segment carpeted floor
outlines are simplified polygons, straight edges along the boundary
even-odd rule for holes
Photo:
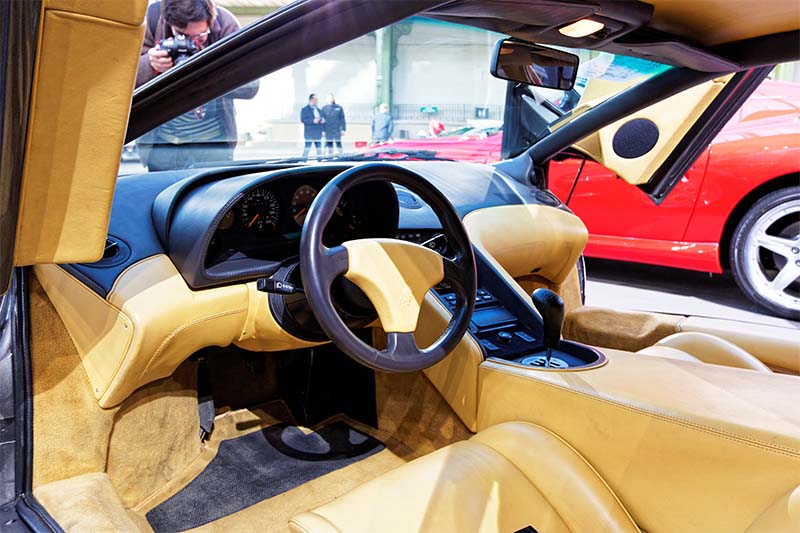
[[[359,431],[343,421],[336,421],[312,432],[289,424],[277,424],[256,432],[222,442],[215,457],[201,473],[180,491],[147,513],[146,518],[155,532],[182,531],[207,524],[293,489],[320,477],[369,457],[383,450],[385,446],[377,439]]]

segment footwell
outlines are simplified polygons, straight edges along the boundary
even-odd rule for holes
[[[290,490],[307,482],[368,457],[382,450],[385,446],[378,440],[360,432],[343,422],[334,422],[311,433],[289,424],[278,424],[257,432],[220,443],[217,455],[201,473],[179,492],[147,513],[146,518],[156,533],[182,531],[203,525]]]

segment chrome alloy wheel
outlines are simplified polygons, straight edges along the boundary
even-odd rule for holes
[[[800,198],[772,207],[757,219],[748,233],[742,249],[744,273],[760,296],[778,306],[800,312]]]

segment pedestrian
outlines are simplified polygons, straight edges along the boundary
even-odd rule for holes
[[[318,100],[316,94],[310,93],[308,100],[308,104],[301,109],[300,119],[304,126],[304,138],[305,144],[302,158],[307,158],[312,144],[314,144],[317,157],[322,156],[322,138],[325,119],[323,118],[321,110],[317,106]]]
[[[327,154],[333,154],[334,143],[340,155],[343,151],[341,138],[346,129],[345,113],[342,106],[336,103],[334,95],[329,93],[326,99],[327,103],[322,109],[322,116],[324,120],[325,147]]]
[[[389,106],[385,103],[381,103],[378,112],[373,116],[372,125],[372,135],[373,143],[380,143],[389,141],[391,138],[393,130],[393,119],[389,111]]]
[[[258,91],[258,81],[254,81],[166,122],[137,139],[137,148],[142,162],[151,171],[199,167],[212,162],[231,161],[238,138],[235,115],[234,99],[252,99]],[[239,30],[240,26],[234,15],[224,8],[215,5],[213,0],[160,0],[149,5],[146,13],[145,32],[136,79],[136,87],[140,86],[172,68],[178,63],[208,46]],[[176,49],[185,49],[184,53],[176,54]]]

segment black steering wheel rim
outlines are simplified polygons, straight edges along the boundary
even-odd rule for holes
[[[300,242],[300,266],[305,294],[313,313],[325,333],[340,349],[359,362],[373,369],[392,372],[411,372],[432,366],[452,352],[466,333],[474,310],[477,287],[477,278],[474,255],[468,235],[456,210],[443,194],[422,176],[402,166],[383,163],[371,163],[351,168],[341,173],[327,184],[317,195],[306,217]],[[323,233],[345,192],[361,184],[375,181],[389,182],[401,185],[419,195],[435,211],[455,255],[451,258],[443,258],[444,280],[451,285],[456,295],[456,307],[443,333],[431,346],[422,349],[418,347],[413,332],[388,332],[386,349],[378,350],[360,340],[346,325],[336,312],[331,297],[330,288],[334,279],[348,270],[348,253],[343,246],[328,248],[323,243]]]

